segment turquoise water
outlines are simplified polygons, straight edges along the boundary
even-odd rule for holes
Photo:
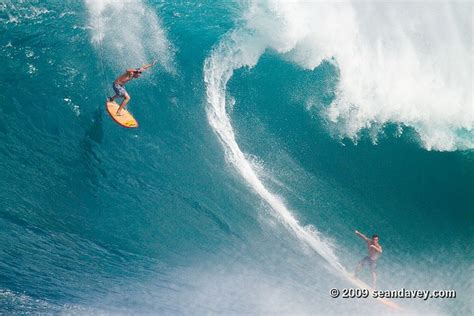
[[[472,283],[474,184],[472,81],[471,36],[472,4],[372,4],[335,6],[270,2],[214,2],[104,1],[75,2],[42,1],[0,2],[0,63],[5,72],[0,81],[0,165],[3,171],[0,194],[0,308],[4,313],[150,314],[378,314],[391,312],[374,300],[329,298],[329,288],[353,288],[344,273],[351,270],[365,254],[365,245],[352,233],[356,228],[367,234],[378,233],[384,250],[378,265],[379,289],[456,289],[456,299],[397,300],[405,310],[417,314],[467,314],[472,312]],[[141,124],[137,130],[120,129],[104,111],[105,96],[112,93],[111,82],[124,68],[135,67],[156,57],[159,65],[126,86],[132,97],[129,108]],[[396,20],[401,11],[406,21],[378,24],[388,16]],[[451,52],[439,47],[443,41],[458,49]],[[351,33],[355,25],[360,28],[357,36]],[[371,281],[367,270],[360,278]],[[442,17],[444,25],[433,23]]]

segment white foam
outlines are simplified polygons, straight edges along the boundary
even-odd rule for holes
[[[474,148],[474,108],[472,102],[472,61],[471,57],[472,45],[472,28],[466,20],[473,19],[468,5],[465,9],[467,13],[463,11],[462,5],[451,5],[447,3],[358,5],[351,9],[354,13],[354,32],[346,34],[351,40],[331,52],[340,70],[340,80],[337,97],[326,113],[342,135],[356,138],[361,129],[369,128],[374,124],[380,126],[388,122],[397,123],[414,128],[419,135],[422,145],[429,150],[450,150]]]
[[[166,37],[166,33],[159,19],[153,10],[139,0],[129,1],[105,0],[85,0],[89,13],[89,22],[92,34],[92,42],[100,48],[104,59],[115,67],[121,69],[140,65],[149,62],[154,58],[169,72],[174,72],[173,57],[174,49]]]
[[[273,50],[304,68],[312,70],[324,60],[332,61],[339,71],[339,80],[335,99],[327,109],[321,111],[331,124],[332,129],[341,136],[357,139],[362,129],[372,129],[371,133],[376,139],[379,129],[389,122],[413,128],[419,135],[423,147],[429,150],[450,150],[474,148],[474,126],[472,42],[472,3],[421,2],[417,3],[386,3],[382,2],[362,3],[293,2],[281,1],[257,1],[250,5],[237,36],[246,37],[246,45],[239,54],[255,54],[250,66],[258,62],[259,56],[267,49]]]

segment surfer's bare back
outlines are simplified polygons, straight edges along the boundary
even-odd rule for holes
[[[382,252],[382,247],[379,243],[379,236],[374,234],[371,240],[363,234],[356,230],[355,229],[355,233],[367,243],[368,249],[368,256],[364,257],[359,263],[355,270],[355,277],[364,266],[368,265],[370,269],[372,276],[372,285],[375,290],[376,287],[377,276],[376,273],[377,261],[379,257]]]
[[[124,98],[118,109],[116,115],[120,116],[122,109],[126,107],[131,98],[124,86],[128,82],[133,79],[139,78],[144,70],[146,70],[156,64],[156,61],[154,61],[150,64],[145,64],[139,68],[133,69],[128,69],[113,82],[113,89],[115,92],[114,96],[108,98],[108,101],[112,102],[117,98]]]

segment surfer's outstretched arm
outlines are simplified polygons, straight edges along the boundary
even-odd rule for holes
[[[145,64],[143,65],[139,68],[134,69],[132,68],[126,70],[127,73],[132,75],[137,73],[140,74],[145,70],[146,70],[151,67],[155,65],[156,63],[156,61],[154,61],[150,64]]]
[[[371,241],[370,240],[370,239],[365,236],[365,235],[361,233],[357,230],[354,232],[361,238],[367,242]]]
[[[140,68],[140,70],[143,71],[155,65],[156,63],[156,61],[151,62],[153,63],[142,65]]]

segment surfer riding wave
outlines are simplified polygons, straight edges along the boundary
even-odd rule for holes
[[[139,68],[133,69],[127,69],[125,72],[115,79],[112,86],[115,93],[115,95],[111,97],[108,97],[108,101],[111,102],[118,98],[124,98],[120,105],[116,113],[117,117],[122,115],[122,110],[126,107],[129,102],[131,98],[124,86],[131,80],[139,78],[141,76],[142,72],[155,65],[157,61],[154,61],[150,64],[145,64]]]
[[[363,234],[356,230],[355,233],[367,243],[368,251],[368,256],[364,257],[359,263],[356,268],[354,275],[357,277],[358,274],[364,266],[368,265],[372,276],[372,285],[375,290],[376,287],[377,276],[376,271],[377,265],[377,261],[379,257],[382,252],[382,247],[379,243],[379,235],[373,235],[371,240]]]

